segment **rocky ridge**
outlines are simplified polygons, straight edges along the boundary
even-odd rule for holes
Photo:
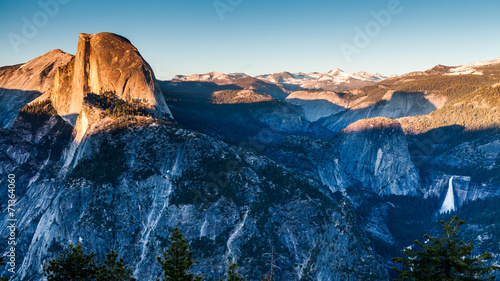
[[[16,118],[20,109],[37,98],[44,94],[48,95],[54,86],[54,78],[59,67],[63,66],[69,63],[72,58],[72,56],[60,50],[53,50],[24,64],[4,67],[0,67],[0,127],[5,128],[10,127]]]

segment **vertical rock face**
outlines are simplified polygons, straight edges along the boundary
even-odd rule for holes
[[[55,90],[51,96],[53,104],[58,113],[75,126],[77,117],[80,113],[83,100],[87,93],[100,94],[106,92],[115,92],[118,98],[130,102],[139,102],[142,106],[156,111],[157,115],[170,116],[170,112],[166,104],[160,88],[150,66],[142,57],[136,48],[126,38],[110,33],[99,33],[94,35],[81,33],[79,37],[77,52],[74,59],[67,66],[59,68],[55,78]]]
[[[340,165],[351,182],[354,180],[362,183],[364,187],[370,189],[374,192],[382,195],[385,194],[406,195],[411,194],[416,195],[419,191],[419,178],[417,170],[411,161],[409,152],[406,144],[405,136],[398,121],[380,117],[379,118],[367,119],[361,120],[350,125],[340,133],[342,133],[339,149],[339,157]]]

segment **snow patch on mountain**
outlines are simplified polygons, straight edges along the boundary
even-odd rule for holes
[[[302,85],[302,84],[315,81],[320,82],[329,82],[335,84],[350,83],[354,80],[369,82],[379,82],[388,78],[377,73],[375,75],[362,71],[357,73],[351,74],[343,71],[343,70],[337,68],[324,73],[313,72],[308,74],[300,73],[293,73],[285,72],[272,74],[260,75],[255,78],[275,83],[282,83]]]
[[[233,73],[225,74],[213,71],[209,73],[203,74],[181,75],[177,75],[173,77],[172,81],[203,81],[226,80],[242,78],[249,77],[249,76],[243,73]]]
[[[477,70],[478,67],[488,66],[489,65],[500,64],[500,57],[499,59],[488,61],[484,61],[466,64],[457,67],[451,68],[449,73],[445,74],[448,75],[465,75],[469,74],[476,75],[483,75],[483,71]]]
[[[345,72],[337,68],[324,73],[317,72],[305,73],[300,72],[298,73],[283,72],[270,74],[265,74],[252,77],[243,73],[235,73],[225,74],[216,72],[212,72],[204,74],[182,75],[177,75],[173,77],[172,82],[186,82],[191,81],[208,82],[212,82],[219,85],[234,84],[238,85],[237,81],[246,78],[253,78],[257,80],[279,86],[287,93],[299,90],[311,89],[328,90],[343,90],[361,87],[369,85],[373,83],[379,82],[388,78],[379,74],[371,74],[367,72],[361,71],[353,74]],[[244,89],[252,89],[245,86]]]

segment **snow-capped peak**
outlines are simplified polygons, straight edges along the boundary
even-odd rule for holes
[[[249,76],[243,73],[233,73],[225,74],[213,71],[208,73],[202,74],[182,75],[175,75],[172,80],[185,81],[209,81],[228,80],[241,78],[250,77]]]
[[[373,74],[363,71],[361,71],[354,74],[353,75],[354,78],[366,81],[378,82],[383,80],[388,78],[378,73],[374,74]]]
[[[303,72],[293,73],[284,71],[277,73],[259,75],[254,77],[265,82],[276,84],[290,91],[294,91],[298,89],[312,89],[317,90],[319,89],[333,91],[339,89],[343,90],[365,86],[377,82],[381,81],[387,78],[377,73],[375,75],[362,71],[352,74],[345,72],[338,67],[325,73],[316,72],[304,73]],[[171,80],[176,81],[201,81],[206,82],[210,81],[219,84],[227,84],[236,79],[251,76],[241,73],[224,74],[216,72],[211,72],[204,74],[194,74],[189,76],[183,75],[177,75]]]
[[[338,68],[334,69],[336,70],[331,70],[327,73],[325,73],[329,76],[336,76],[340,74],[346,74],[345,72]]]

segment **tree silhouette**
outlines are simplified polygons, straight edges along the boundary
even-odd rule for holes
[[[393,258],[392,261],[396,263],[402,264],[403,269],[394,267],[392,269],[398,272],[402,280],[441,280],[445,281],[452,280],[456,281],[461,280],[492,280],[496,277],[490,275],[500,267],[494,265],[486,266],[485,261],[493,260],[491,254],[487,253],[477,256],[472,256],[472,251],[475,245],[460,240],[457,233],[459,232],[461,226],[465,224],[464,220],[459,220],[457,216],[453,216],[448,222],[441,221],[443,228],[443,236],[439,238],[428,235],[423,236],[429,241],[425,244],[417,240],[414,241],[417,246],[424,250],[418,251],[411,248],[404,249],[404,257]]]
[[[124,267],[123,258],[118,259],[118,254],[112,249],[110,253],[106,254],[106,258],[104,262],[97,267],[96,276],[96,281],[135,281],[136,279],[132,277],[132,271],[128,268]]]
[[[228,275],[227,281],[245,281],[245,278],[239,275],[239,274],[237,271],[237,264],[235,263],[233,263],[228,266],[227,276]],[[223,279],[219,279],[218,281],[223,281]]]
[[[51,260],[48,265],[44,264],[44,274],[48,281],[59,281],[82,280],[91,280],[95,278],[96,268],[94,256],[95,256],[94,252],[88,255],[84,254],[81,246],[79,243],[75,248],[71,243],[70,248],[66,250],[66,254],[60,254],[59,258]]]
[[[200,281],[203,279],[199,276],[194,278],[193,273],[187,273],[193,264],[192,252],[189,251],[189,247],[178,227],[175,227],[170,238],[170,246],[162,255],[157,257],[157,262],[162,266],[164,281]]]

